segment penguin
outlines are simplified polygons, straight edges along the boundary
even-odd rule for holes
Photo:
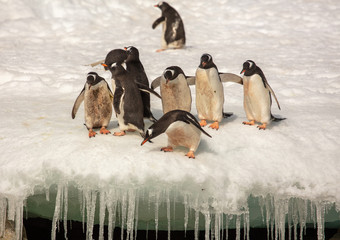
[[[260,130],[265,130],[270,121],[280,121],[286,118],[280,118],[274,117],[271,113],[272,98],[270,97],[273,95],[277,104],[279,109],[282,110],[276,96],[273,90],[268,83],[264,74],[262,70],[252,60],[248,60],[243,63],[243,68],[240,74],[244,74],[243,77],[244,101],[244,108],[248,121],[243,122],[244,125],[254,125],[256,121],[262,124],[257,126]]]
[[[186,42],[184,26],[183,22],[180,16],[177,11],[166,2],[161,2],[153,7],[158,7],[162,12],[162,16],[156,19],[152,25],[152,29],[155,29],[161,22],[163,25],[162,48],[156,51],[158,52],[163,51],[169,48],[179,49],[185,47],[185,42]]]
[[[201,128],[200,124],[192,114],[186,111],[180,110],[172,110],[163,115],[157,122],[150,126],[146,132],[144,139],[141,144],[142,145],[161,134],[165,132],[168,137],[168,146],[161,148],[161,151],[168,152],[173,151],[173,148],[177,146],[183,146],[189,148],[189,152],[185,155],[191,158],[195,158],[194,152],[196,151],[199,145],[202,131],[206,135],[211,138],[211,136]]]
[[[209,127],[218,130],[219,128],[219,122],[221,122],[223,115],[224,93],[222,84],[217,67],[214,63],[211,54],[203,54],[200,60],[200,64],[197,69],[195,78],[196,90],[196,105],[198,116],[200,120],[200,125],[203,127],[207,125],[207,120],[214,121]]]
[[[127,54],[127,57],[125,61],[127,67],[127,71],[131,73],[136,82],[144,85],[149,87],[149,82],[143,66],[139,58],[139,52],[137,48],[133,46],[128,46],[130,47],[124,47],[125,50]],[[155,122],[157,121],[155,117],[153,115],[150,108],[150,93],[141,91],[141,95],[143,103],[144,109],[144,117],[149,119],[150,121]]]
[[[143,85],[139,85],[133,78],[130,73],[126,70],[126,66],[125,62],[119,63],[114,62],[109,66],[104,63],[102,65],[110,70],[112,74],[112,79],[114,79],[116,83],[116,88],[114,94],[114,108],[118,121],[120,132],[115,132],[114,135],[117,136],[124,136],[126,133],[126,131],[138,131],[144,137],[144,124],[143,117],[144,109],[141,95],[140,90],[146,91],[152,93],[161,98],[157,93],[147,87]]]
[[[111,132],[106,129],[110,121],[112,114],[112,110],[113,94],[104,78],[100,77],[97,73],[93,72],[88,72],[87,79],[85,85],[75,102],[72,111],[72,119],[74,119],[81,103],[84,101],[85,117],[85,125],[89,132],[89,137],[95,137],[96,133],[93,130],[93,128],[101,128],[100,131],[101,134],[108,134]]]

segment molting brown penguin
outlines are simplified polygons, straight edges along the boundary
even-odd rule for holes
[[[165,114],[155,123],[149,127],[147,131],[143,141],[141,145],[152,139],[165,132],[168,137],[168,146],[161,148],[161,151],[168,152],[173,151],[173,148],[177,146],[183,146],[189,148],[189,152],[185,155],[191,158],[195,158],[194,152],[196,151],[199,145],[201,137],[202,132],[209,137],[212,137],[201,128],[200,124],[192,114],[188,112],[180,110],[173,110]]]
[[[111,132],[106,129],[110,121],[112,114],[112,109],[113,95],[105,79],[101,77],[95,72],[90,72],[87,76],[87,80],[84,87],[75,102],[72,111],[72,118],[74,119],[81,103],[84,101],[85,119],[85,125],[89,131],[89,137],[95,137],[96,133],[93,130],[93,128],[101,128],[100,131],[101,134],[107,134]]]

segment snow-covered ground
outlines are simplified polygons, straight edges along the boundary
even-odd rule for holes
[[[173,0],[169,3],[177,9],[184,21],[187,38],[187,49],[155,53],[160,46],[161,27],[152,31],[151,24],[161,14],[154,1],[68,0],[53,1],[49,0],[0,0],[0,151],[0,231],[5,218],[16,221],[18,234],[25,212],[53,219],[54,228],[59,219],[84,220],[88,225],[88,238],[91,239],[93,222],[113,224],[126,227],[131,237],[135,228],[164,229],[211,229],[217,233],[223,226],[248,227],[256,208],[249,207],[250,196],[258,202],[264,213],[263,223],[269,227],[274,223],[275,235],[283,239],[285,219],[292,225],[304,227],[304,223],[316,221],[319,230],[318,239],[323,239],[324,218],[326,210],[340,211],[340,110],[340,2],[335,0],[241,1],[234,0],[190,1]],[[150,82],[161,74],[167,66],[179,65],[187,75],[194,75],[202,53],[210,53],[220,71],[240,74],[244,60],[252,59],[263,70],[281,105],[281,112],[273,103],[272,114],[288,118],[281,122],[272,124],[264,131],[240,124],[246,120],[243,108],[243,90],[240,84],[224,84],[225,99],[224,110],[235,114],[223,121],[219,131],[206,128],[212,139],[203,135],[195,160],[185,157],[186,149],[180,148],[169,154],[158,150],[168,143],[165,134],[140,147],[142,139],[137,133],[129,133],[123,137],[100,135],[90,139],[84,125],[84,113],[82,105],[75,119],[71,119],[71,109],[85,82],[87,73],[94,70],[111,84],[110,75],[100,66],[93,68],[87,64],[103,59],[110,50],[132,45],[137,47]],[[152,95],[151,102],[153,114],[158,118],[162,116],[161,101]],[[113,117],[108,130],[117,131],[117,120]],[[325,223],[340,220],[337,212],[333,218],[326,219]],[[194,101],[191,113],[197,115]],[[191,86],[191,92],[195,97],[195,87]],[[146,120],[147,127],[152,123]]]

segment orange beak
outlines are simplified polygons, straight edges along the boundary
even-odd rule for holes
[[[103,63],[101,63],[102,66],[107,67],[108,67],[107,64]]]
[[[242,74],[247,70],[243,69],[240,74]]]
[[[141,144],[141,146],[146,143],[149,139],[150,138],[146,138]]]
[[[207,62],[202,62],[202,66],[205,67],[206,63]]]
[[[127,51],[127,47],[124,47],[124,50]]]

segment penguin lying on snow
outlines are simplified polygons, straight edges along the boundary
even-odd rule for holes
[[[247,60],[243,65],[242,74],[244,73],[243,79],[244,97],[244,108],[246,116],[249,121],[244,121],[243,124],[248,125],[253,125],[257,122],[263,123],[257,128],[265,130],[267,125],[272,121],[280,121],[286,118],[278,118],[274,117],[271,113],[271,106],[272,102],[271,95],[273,95],[277,103],[279,109],[281,110],[279,103],[274,92],[268,83],[264,74],[260,68],[251,60]]]
[[[234,74],[226,73],[219,73],[217,68],[213,61],[211,54],[203,54],[200,60],[200,64],[197,69],[195,78],[196,90],[196,106],[198,114],[198,118],[201,120],[200,125],[205,127],[207,124],[207,120],[213,121],[215,122],[208,127],[218,130],[219,128],[219,122],[221,122],[222,118],[231,116],[232,114],[223,113],[224,98],[224,94],[222,82],[232,81],[233,82],[241,83],[242,79],[238,76]]]
[[[81,103],[84,101],[85,117],[85,125],[89,131],[89,137],[95,137],[96,133],[93,130],[93,128],[101,128],[100,131],[101,134],[108,134],[111,132],[106,129],[110,121],[112,114],[112,105],[113,95],[105,79],[101,77],[95,72],[90,72],[87,76],[87,80],[84,87],[75,102],[72,111],[72,119],[74,119]]]
[[[138,49],[132,46],[131,46],[123,48],[126,50],[127,56],[126,63],[127,67],[127,71],[130,72],[132,77],[134,78],[136,82],[144,85],[149,87],[149,82],[143,66],[139,58],[139,53]],[[150,108],[150,93],[141,91],[141,95],[143,103],[144,109],[144,117],[149,119],[150,121],[155,122],[156,120],[153,115]]]
[[[185,47],[186,38],[185,40],[185,33],[183,21],[177,11],[166,2],[161,2],[154,6],[157,7],[162,11],[162,16],[156,19],[152,25],[153,30],[161,23],[163,23],[162,49],[157,50],[157,52],[165,50],[169,48],[174,48],[176,49]]]
[[[116,81],[116,88],[114,94],[114,107],[119,124],[120,132],[115,132],[114,135],[117,136],[122,136],[126,134],[125,130],[126,131],[133,131],[137,130],[144,137],[144,125],[143,116],[144,110],[140,90],[150,92],[161,98],[157,93],[150,89],[146,86],[136,83],[132,76],[126,69],[126,63],[112,63],[111,65],[101,64],[110,70],[112,74],[112,78]]]
[[[183,146],[189,148],[189,152],[185,155],[191,158],[195,158],[194,152],[196,151],[200,142],[201,131],[202,132],[209,137],[211,137],[208,133],[203,130],[194,116],[188,112],[180,110],[173,110],[165,114],[155,123],[149,127],[147,131],[144,139],[141,145],[152,139],[165,132],[168,137],[168,146],[161,148],[161,151],[168,152],[173,151],[173,148],[177,146]]]
[[[176,109],[183,110],[189,112],[191,111],[191,104],[192,102],[191,91],[187,81],[187,78],[181,68],[177,66],[173,66],[166,68],[162,75],[154,80],[152,83],[152,87],[155,87],[157,81],[160,85],[160,91],[162,99],[163,114]]]

